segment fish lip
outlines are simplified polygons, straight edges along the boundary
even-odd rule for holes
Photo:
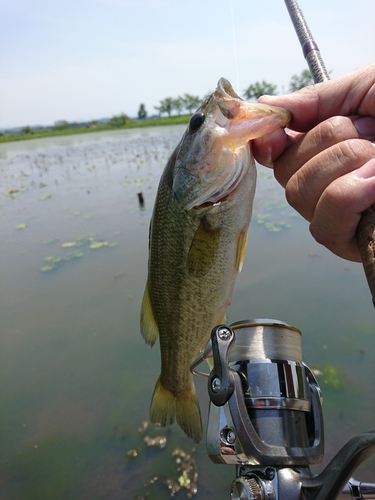
[[[239,97],[234,90],[229,81],[224,78],[220,78],[217,85],[214,95],[219,109],[228,122],[223,125],[219,122],[218,124],[227,128],[226,125],[230,127],[230,122],[238,120],[245,119],[253,121],[257,120],[261,120],[272,115],[278,115],[280,122],[278,126],[286,127],[291,120],[291,114],[283,108],[264,104],[256,102],[248,102]]]

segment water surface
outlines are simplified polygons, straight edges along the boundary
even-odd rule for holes
[[[166,479],[175,483],[182,474],[175,459],[181,458],[180,448],[191,455],[190,464],[198,474],[196,499],[229,499],[230,484],[236,475],[233,467],[212,464],[206,454],[204,442],[196,446],[175,426],[163,431],[147,428],[142,434],[139,429],[148,416],[148,407],[160,364],[158,346],[150,351],[139,334],[139,313],[147,271],[148,227],[160,173],[185,128],[178,127],[100,133],[0,144],[1,306],[0,500],[85,499],[126,499],[137,498],[170,499]],[[266,169],[259,166],[259,180],[245,263],[237,282],[228,315],[230,322],[253,317],[280,319],[302,330],[304,361],[324,374],[318,378],[323,390],[326,437],[326,462],[352,436],[374,428],[375,404],[373,386],[375,350],[374,313],[362,267],[335,257],[314,242],[308,231],[308,225],[285,204],[283,192]],[[374,459],[368,460],[356,474],[357,479],[375,480]],[[196,380],[204,421],[207,417],[207,398],[204,380]],[[167,436],[166,448],[146,446],[144,437]],[[182,488],[174,498],[187,498],[190,490]],[[146,206],[141,210],[137,194],[142,191]],[[129,450],[137,450],[137,457],[128,456]]]

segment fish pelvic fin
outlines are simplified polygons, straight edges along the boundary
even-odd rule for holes
[[[236,257],[235,268],[239,273],[242,269],[245,256],[247,244],[247,240],[248,236],[247,231],[242,231],[239,235],[237,241]]]
[[[159,335],[159,330],[155,318],[152,307],[149,290],[149,285],[147,281],[143,298],[142,302],[141,313],[141,318],[140,322],[141,328],[141,333],[146,343],[152,347],[156,341]]]
[[[194,385],[192,383],[190,394],[185,394],[181,397],[177,397],[163,385],[159,377],[156,384],[150,408],[150,420],[157,425],[162,427],[173,424],[175,419],[184,432],[197,443],[202,439],[202,427],[199,403],[195,391]]]

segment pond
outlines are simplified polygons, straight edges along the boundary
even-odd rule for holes
[[[169,499],[180,477],[181,489],[175,495],[176,499],[191,498],[192,492],[181,479],[184,469],[193,471],[198,490],[194,499],[229,499],[230,485],[235,476],[234,466],[213,464],[207,456],[204,439],[198,446],[184,436],[178,425],[162,430],[147,427],[149,402],[161,366],[158,345],[150,351],[139,333],[139,313],[147,272],[148,228],[158,181],[163,168],[185,127],[177,126],[141,130],[106,132],[0,144],[1,306],[0,500]],[[277,318],[302,330],[304,360],[317,374],[323,392],[326,441],[326,454],[321,469],[350,437],[375,427],[374,369],[375,353],[374,311],[362,266],[339,259],[313,241],[306,222],[285,203],[283,191],[273,178],[271,171],[259,166],[259,179],[245,263],[237,281],[228,316],[230,322],[251,318]],[[208,403],[205,380],[196,380],[205,428]],[[375,481],[373,456],[357,472],[355,478]],[[142,191],[146,206],[140,207],[137,194]]]

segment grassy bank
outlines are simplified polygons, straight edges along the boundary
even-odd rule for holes
[[[60,130],[52,129],[45,129],[34,131],[30,133],[6,134],[0,136],[0,143],[14,141],[48,137],[78,134],[110,130],[115,130],[144,127],[170,125],[181,124],[188,123],[191,115],[183,115],[179,116],[165,117],[131,121],[125,125],[119,127],[115,127],[108,124],[100,124],[81,127],[71,127]]]

